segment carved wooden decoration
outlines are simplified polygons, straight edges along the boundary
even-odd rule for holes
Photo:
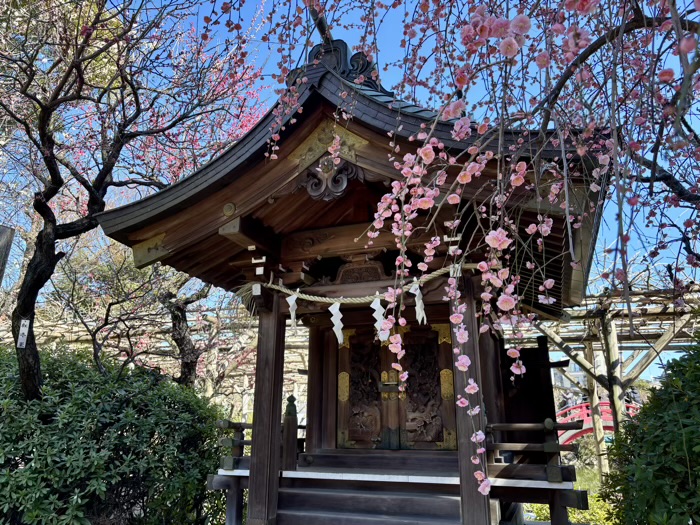
[[[394,93],[387,90],[381,85],[378,79],[378,72],[376,64],[368,59],[366,53],[360,52],[351,55],[347,43],[341,40],[334,40],[319,44],[313,47],[308,56],[307,64],[320,63],[343,78],[351,82],[362,80],[361,84],[393,98]],[[292,70],[287,77],[287,84],[291,86],[297,83],[307,73],[307,67]]]
[[[339,154],[340,158],[351,163],[356,163],[356,151],[368,145],[368,141],[329,120],[325,120],[287,157],[293,161],[298,161],[298,167],[299,173],[308,168],[313,168],[317,167],[319,159],[323,156],[328,154],[328,148],[332,145],[336,135],[340,138],[340,150]]]
[[[455,450],[454,417],[454,394],[451,370],[445,370],[451,359],[449,347],[438,344],[438,334],[433,330],[415,326],[399,327],[404,337],[406,353],[401,362],[409,374],[406,392],[399,392],[398,372],[390,367],[396,358],[387,347],[377,344],[372,326],[358,327],[348,349],[339,353],[338,402],[338,442],[342,448],[364,448],[444,450]],[[349,400],[345,398],[344,388],[340,384],[349,386]]]
[[[385,273],[382,263],[378,261],[372,261],[362,260],[348,263],[340,267],[334,284],[342,284],[359,283],[371,281],[380,281],[390,279]]]
[[[443,422],[440,409],[442,404],[440,370],[438,364],[438,345],[433,331],[416,329],[410,335],[405,337],[404,347],[407,353],[402,360],[404,368],[408,371],[407,396],[404,402],[405,408],[405,437],[406,443],[402,443],[403,447],[416,448],[437,448],[437,443],[444,441],[443,430]]]
[[[314,199],[322,199],[328,201],[340,197],[345,191],[350,180],[356,180],[364,181],[364,170],[350,163],[342,161],[337,166],[332,157],[329,155],[321,158],[317,167],[307,170],[306,174],[301,177],[299,184],[300,187],[305,187],[309,195]]]

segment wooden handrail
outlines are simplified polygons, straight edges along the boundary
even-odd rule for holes
[[[486,425],[487,432],[507,431],[544,431],[549,430],[544,423],[495,423]],[[575,421],[577,422],[563,423],[554,423],[552,430],[579,430],[583,428],[583,421]]]
[[[570,445],[560,445],[557,443],[550,443],[547,442],[543,443],[488,443],[486,446],[487,450],[498,450],[518,452],[537,452],[556,453],[564,451],[567,452],[575,452],[578,448],[578,446],[574,444]]]
[[[227,430],[237,430],[235,429],[249,430],[253,428],[253,426],[251,423],[235,422],[228,420],[218,420],[216,424],[217,428]],[[306,430],[306,425],[297,425],[299,430]]]

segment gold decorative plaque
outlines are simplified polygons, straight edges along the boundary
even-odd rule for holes
[[[450,324],[432,324],[431,326],[432,330],[438,332],[438,344],[446,343],[452,345],[451,328]]]
[[[338,376],[338,400],[346,403],[349,399],[350,375],[346,372],[341,372]]]
[[[343,342],[340,346],[339,344],[339,349],[343,349],[344,348],[349,349],[350,347],[350,337],[356,334],[356,329],[344,329],[343,331],[342,329],[343,338]]]
[[[441,396],[443,400],[449,400],[454,399],[454,391],[453,374],[451,370],[447,369],[442,369],[440,372],[440,380]]]

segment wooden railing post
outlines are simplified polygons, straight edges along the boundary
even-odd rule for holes
[[[217,427],[223,429],[233,429],[232,438],[219,438],[219,445],[230,450],[230,454],[220,457],[220,469],[233,470],[239,467],[240,459],[243,455],[244,447],[244,428],[241,423],[237,423],[226,420],[221,420],[217,422]]]
[[[283,428],[282,470],[296,470],[297,466],[297,444],[298,424],[297,409],[295,404],[296,398],[291,394],[287,399],[288,403],[285,412]]]
[[[544,428],[545,436],[543,445],[547,463],[547,479],[551,482],[563,482],[561,467],[560,451],[562,447],[558,444],[558,434],[555,421],[548,417],[544,422]],[[549,504],[550,512],[550,523],[553,525],[569,525],[567,508],[562,503],[560,499],[560,491],[552,491],[550,494],[550,500]]]

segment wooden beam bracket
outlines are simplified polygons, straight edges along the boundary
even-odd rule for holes
[[[244,249],[251,252],[264,253],[278,257],[280,250],[281,241],[279,237],[273,230],[266,226],[261,222],[251,217],[236,217],[236,218],[220,227],[218,232],[221,236],[225,237]]]
[[[170,251],[162,245],[166,235],[164,232],[151,238],[132,246],[132,250],[135,267],[139,269],[146,267],[165,258],[166,256],[170,255]]]

